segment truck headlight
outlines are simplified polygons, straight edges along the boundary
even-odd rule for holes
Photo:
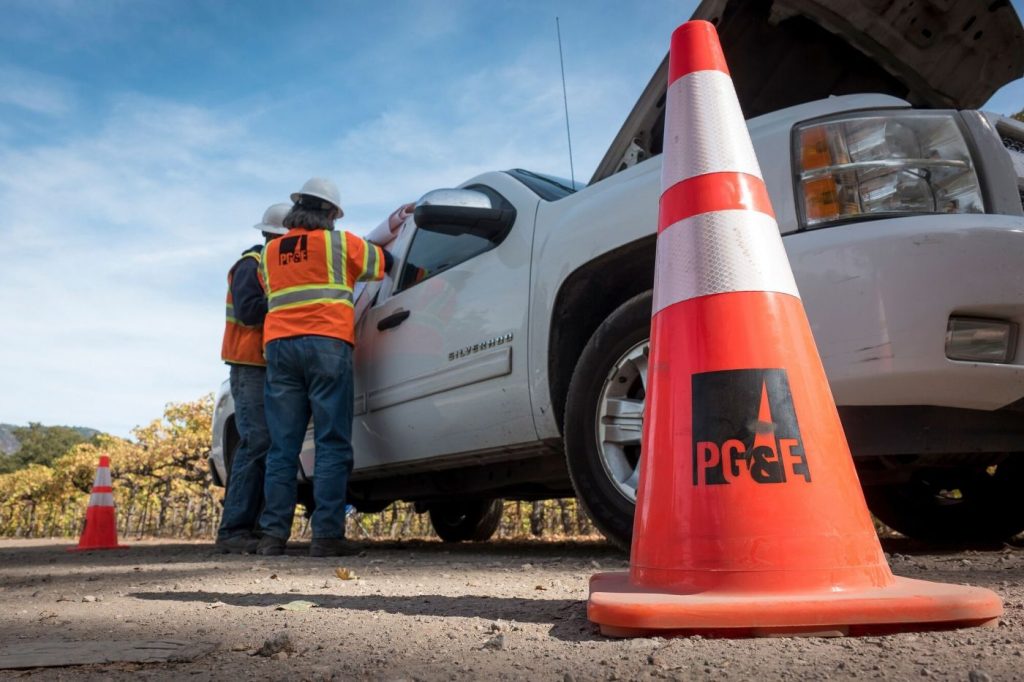
[[[804,226],[813,227],[850,218],[929,213],[983,213],[984,207],[980,186],[966,142],[953,114],[938,112],[887,112],[883,113],[861,113],[798,125],[794,129],[794,164],[798,174],[798,201]]]

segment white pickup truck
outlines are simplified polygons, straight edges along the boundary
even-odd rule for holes
[[[784,0],[705,1],[694,15],[717,23],[791,261],[871,508],[884,522],[912,537],[956,543],[999,540],[1024,530],[1024,505],[1017,503],[1024,480],[1024,341],[1017,333],[1024,316],[1024,124],[970,110],[1024,71],[1024,29],[1008,2]],[[502,499],[536,500],[575,494],[610,540],[627,547],[631,533],[640,452],[660,177],[666,66],[661,64],[586,188],[520,169],[481,174],[456,188],[427,192],[389,246],[397,261],[390,277],[365,289],[357,301],[354,450],[350,498],[359,510],[374,511],[400,499],[415,501],[445,540],[485,539],[495,532]],[[225,482],[236,437],[226,382],[217,397],[211,466],[216,481]],[[310,436],[301,457],[300,483],[311,483],[313,450]]]

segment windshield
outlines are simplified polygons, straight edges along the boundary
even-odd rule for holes
[[[555,201],[586,187],[586,183],[576,182],[575,187],[570,180],[549,175],[534,172],[522,169],[511,169],[506,172],[521,182],[545,200],[550,201]]]

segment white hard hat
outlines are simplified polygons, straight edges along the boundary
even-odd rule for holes
[[[329,180],[324,178],[314,177],[305,182],[301,189],[297,192],[291,194],[290,197],[293,202],[297,202],[302,195],[318,198],[329,203],[338,209],[338,218],[344,215],[340,202],[340,195],[337,186]]]
[[[262,232],[279,235],[283,235],[288,232],[288,228],[284,227],[283,220],[291,209],[291,205],[286,203],[277,203],[267,208],[260,223],[253,226]]]

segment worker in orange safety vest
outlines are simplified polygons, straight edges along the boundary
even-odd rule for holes
[[[252,553],[257,549],[258,538],[254,533],[263,501],[265,460],[270,441],[264,411],[265,360],[263,354],[263,324],[267,309],[266,296],[258,277],[263,245],[256,245],[246,250],[228,272],[228,288],[226,302],[226,320],[221,353],[222,360],[229,365],[229,382],[234,405],[234,421],[239,437],[234,451],[223,453],[227,478],[222,518],[214,547],[222,553]],[[267,243],[287,232],[282,222],[292,206],[282,203],[270,206],[265,212],[262,221],[254,227],[262,232]]]
[[[265,506],[259,522],[261,536],[257,552],[263,555],[282,555],[291,531],[297,495],[298,459],[309,420],[313,418],[315,448],[311,556],[338,556],[358,553],[362,548],[345,538],[345,505],[348,479],[354,462],[351,441],[353,401],[352,355],[354,343],[353,289],[357,281],[381,280],[393,262],[389,252],[346,231],[334,231],[334,222],[343,215],[337,186],[322,178],[312,178],[290,197],[294,203],[283,223],[289,232],[266,246],[259,273],[267,294],[268,310],[264,325],[265,353],[268,365],[265,404],[271,441],[265,479]]]

